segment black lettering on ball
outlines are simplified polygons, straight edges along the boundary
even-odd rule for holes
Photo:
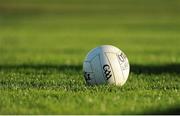
[[[91,80],[90,75],[90,73],[86,72],[84,72],[84,76],[86,81],[87,81]]]
[[[107,81],[108,79],[109,81],[109,77],[110,79],[112,75],[111,72],[110,66],[107,64],[106,63],[103,67],[104,73]]]

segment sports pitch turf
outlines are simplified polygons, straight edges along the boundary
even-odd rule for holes
[[[180,2],[177,0],[151,0],[147,1],[141,0],[85,0],[64,0],[60,1],[56,0],[51,1],[33,0],[30,2],[23,0],[18,1],[6,0],[1,0],[0,3],[0,114],[168,114],[179,113],[180,107],[180,34]],[[91,87],[86,85],[82,74],[82,63],[88,51],[95,47],[104,44],[110,44],[118,47],[125,52],[130,62],[131,70],[127,83],[123,87],[119,87],[107,85],[95,86]]]

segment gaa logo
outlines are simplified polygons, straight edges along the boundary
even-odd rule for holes
[[[107,64],[106,63],[103,67],[104,73],[107,81],[111,76],[112,76],[110,68],[111,67]]]

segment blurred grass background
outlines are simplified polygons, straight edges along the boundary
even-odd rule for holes
[[[0,64],[5,64],[40,63],[71,64],[81,64],[87,52],[94,47],[104,44],[111,44],[116,46],[123,50],[127,55],[131,63],[142,64],[173,63],[180,62],[179,56],[180,46],[179,48],[180,26],[180,4],[179,0],[175,0],[171,1],[167,0],[153,0],[149,1],[139,0],[84,0],[51,0],[34,0],[30,1],[20,0],[16,1],[10,0],[0,0],[0,48],[1,56]]]
[[[3,114],[139,114],[166,113],[172,113],[178,111],[180,100],[180,77],[179,79],[180,47],[179,45],[180,41],[180,0],[85,0],[33,0],[29,1],[25,0],[0,0],[0,113]],[[81,71],[82,67],[82,63],[88,51],[102,44],[111,44],[123,50],[128,57],[131,67],[131,72],[128,81],[122,88],[111,86],[100,86],[90,87],[85,85]],[[175,107],[175,109],[169,110]]]

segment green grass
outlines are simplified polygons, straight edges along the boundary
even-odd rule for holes
[[[29,1],[21,0],[17,1],[9,0],[1,0],[0,3],[0,114],[158,114],[179,113],[180,105],[180,71],[179,73],[180,65],[180,32],[180,2],[176,0],[171,1],[167,0],[153,0],[149,1],[139,0],[85,0],[63,0],[59,1],[57,0],[49,1],[35,0]],[[104,44],[111,44],[118,47],[124,51],[128,57],[131,67],[130,75],[126,84],[122,87],[118,87],[110,85],[90,86],[86,86],[82,73],[82,63],[88,51],[95,47]]]

